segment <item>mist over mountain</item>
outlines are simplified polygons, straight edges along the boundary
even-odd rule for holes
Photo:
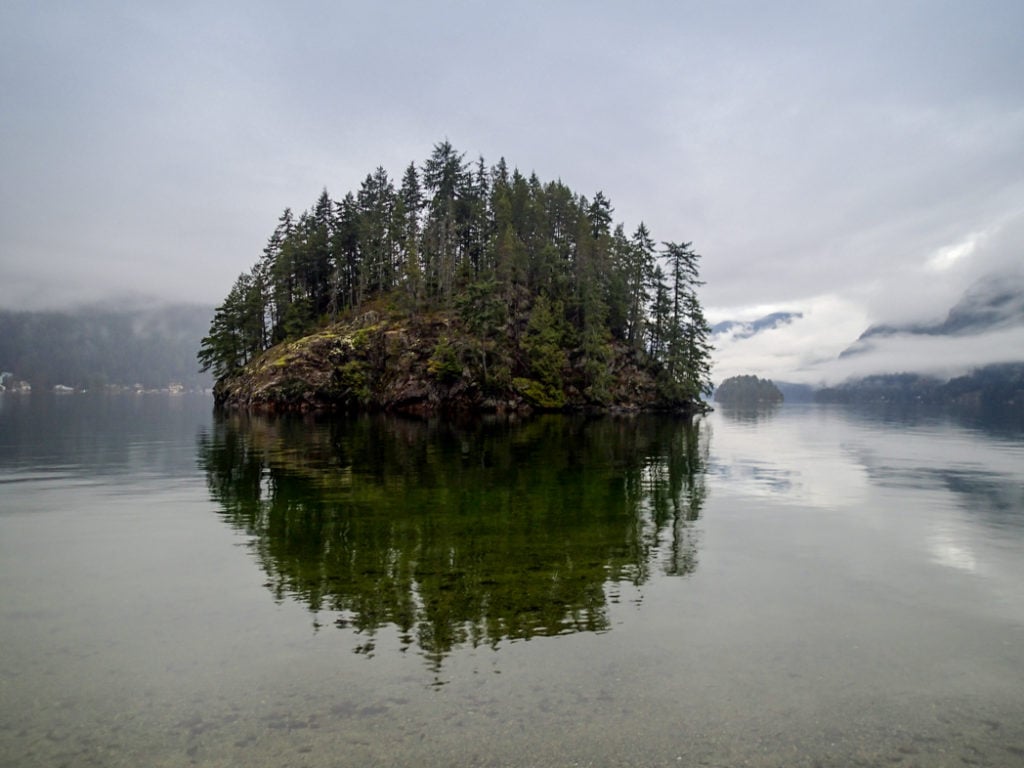
[[[840,357],[865,353],[873,349],[876,340],[901,334],[913,336],[964,336],[977,335],[1024,326],[1024,271],[986,275],[968,288],[958,302],[949,311],[945,319],[940,322],[899,325],[879,325],[870,327],[848,348],[841,353]],[[1024,359],[1024,349],[1020,355]]]
[[[842,384],[817,391],[816,400],[827,402],[862,403],[889,403],[971,407],[1008,406],[1019,410],[1024,406],[1024,272],[1011,271],[987,275],[969,287],[941,322],[871,326],[849,347],[840,354],[839,364],[857,367],[870,362],[875,369],[860,376],[851,375]]]
[[[1024,363],[989,365],[945,381],[931,376],[913,373],[875,375],[846,382],[838,386],[817,390],[814,399],[818,402],[856,404],[878,404],[950,407],[976,409],[982,408],[1010,410],[1024,415]]]
[[[18,311],[0,310],[0,370],[12,373],[15,379],[29,382],[34,389],[48,389],[58,384],[81,389],[94,389],[109,385],[132,387],[159,388],[175,382],[189,388],[212,387],[211,376],[197,372],[196,351],[208,330],[213,308],[205,305],[168,304],[147,307],[135,306],[127,309],[96,305],[65,311]]]
[[[799,403],[808,403],[813,402],[815,398],[816,390],[813,386],[806,384],[796,383],[781,381],[773,381],[775,385],[784,396],[784,402],[792,404]]]
[[[773,378],[789,403],[815,399],[836,402],[875,402],[970,406],[998,404],[1024,409],[1021,373],[1024,368],[1024,271],[1015,265],[988,271],[944,307],[922,308],[919,296],[907,295],[907,303],[918,305],[918,316],[928,312],[934,319],[866,326],[866,316],[858,317],[857,306],[825,298],[788,311],[765,316],[748,323],[728,321],[716,325],[716,372],[720,380],[745,370]]]

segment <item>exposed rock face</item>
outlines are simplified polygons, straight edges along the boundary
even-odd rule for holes
[[[216,383],[214,393],[217,406],[268,411],[313,410],[379,410],[420,414],[439,412],[522,412],[551,407],[532,395],[536,382],[519,377],[504,382],[485,379],[474,344],[453,317],[441,315],[399,320],[369,312],[350,322],[334,325],[304,338],[268,349],[237,373]],[[660,398],[654,374],[625,349],[618,349],[609,365],[611,377],[608,395],[601,403],[586,396],[582,368],[568,358],[563,374],[564,386],[561,410],[649,411],[653,410],[696,411],[700,408],[692,403],[670,403]]]

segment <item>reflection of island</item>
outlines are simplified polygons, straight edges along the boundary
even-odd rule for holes
[[[252,534],[257,555],[277,597],[297,597],[315,611],[337,611],[339,626],[350,626],[370,639],[359,650],[372,651],[374,630],[389,624],[397,628],[406,647],[415,644],[437,663],[456,645],[497,644],[500,640],[608,629],[605,584],[612,581],[645,582],[652,566],[683,576],[697,566],[691,525],[703,503],[706,448],[701,445],[699,426],[669,418],[599,419],[543,417],[520,424],[474,422],[466,427],[368,416],[323,421],[232,415],[217,419],[211,434],[201,436],[199,453],[212,493],[230,524]]]
[[[768,420],[777,415],[781,407],[778,403],[762,403],[758,404],[719,405],[718,409],[723,415],[732,421],[754,423]]]

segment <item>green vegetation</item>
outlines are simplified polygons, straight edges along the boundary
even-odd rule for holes
[[[725,379],[715,392],[714,401],[726,405],[733,405],[746,406],[764,404],[777,404],[783,402],[783,394],[769,379],[761,379],[753,375],[743,375]]]
[[[331,621],[352,634],[356,652],[370,654],[383,629],[394,627],[404,648],[420,651],[437,668],[456,646],[494,646],[509,639],[611,630],[608,604],[619,583],[643,584],[656,572],[685,577],[698,567],[698,549],[692,526],[704,506],[707,443],[699,421],[660,416],[641,416],[629,419],[549,416],[515,422],[502,419],[414,420],[367,414],[322,419],[232,413],[218,415],[212,430],[199,436],[199,461],[225,522],[247,535],[275,599],[295,598],[315,613],[314,622]]]
[[[311,210],[296,216],[286,208],[257,263],[239,278],[217,311],[199,351],[199,362],[222,382],[238,375],[266,349],[359,317],[386,319],[399,334],[398,318],[420,327],[441,324],[447,329],[428,364],[435,381],[452,382],[468,375],[477,389],[499,396],[517,392],[538,407],[562,408],[570,391],[591,406],[613,405],[611,366],[617,360],[655,380],[660,401],[666,407],[696,407],[703,395],[710,394],[708,325],[697,297],[699,256],[689,243],[665,242],[660,252],[643,222],[630,237],[622,225],[612,225],[612,205],[600,191],[589,201],[559,181],[546,183],[508,167],[503,159],[488,168],[482,158],[472,165],[446,141],[437,144],[423,166],[408,165],[397,188],[382,167],[367,175],[358,191],[335,201],[324,190]]]

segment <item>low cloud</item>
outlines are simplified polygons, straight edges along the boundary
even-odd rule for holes
[[[856,341],[871,324],[868,309],[832,295],[813,298],[804,305],[788,309],[804,313],[788,324],[766,330],[751,336],[735,333],[718,334],[713,339],[715,344],[713,377],[717,383],[730,376],[752,373],[778,381],[830,386],[851,379],[879,374],[916,373],[947,379],[986,365],[1024,361],[1024,325],[1008,316],[1006,321],[980,332],[959,335],[918,333],[898,331]]]
[[[732,376],[752,373],[763,377],[788,381],[810,381],[798,373],[812,370],[833,360],[868,326],[868,317],[861,307],[835,295],[823,295],[786,307],[757,307],[735,308],[733,318],[746,321],[756,319],[765,310],[801,313],[789,323],[765,330],[752,336],[733,333],[719,334],[712,339],[715,345],[713,376],[716,383]],[[709,310],[709,317],[725,318],[730,312],[726,309]]]
[[[802,321],[796,321],[791,328],[775,329],[751,338],[735,341],[727,337],[717,339],[714,373],[716,382],[733,375],[750,373],[780,381],[826,386],[835,385],[846,380],[878,374],[919,373],[947,379],[990,364],[1024,361],[1024,327],[1007,328],[968,336],[933,336],[905,333],[873,338],[856,355],[838,356],[850,343],[850,336],[843,337],[839,326],[801,330]]]
[[[795,372],[795,380],[810,383],[834,384],[848,379],[887,373],[917,373],[931,375],[941,379],[948,379],[987,365],[1024,361],[1024,326],[965,336],[932,336],[904,333],[873,339],[865,351]]]

